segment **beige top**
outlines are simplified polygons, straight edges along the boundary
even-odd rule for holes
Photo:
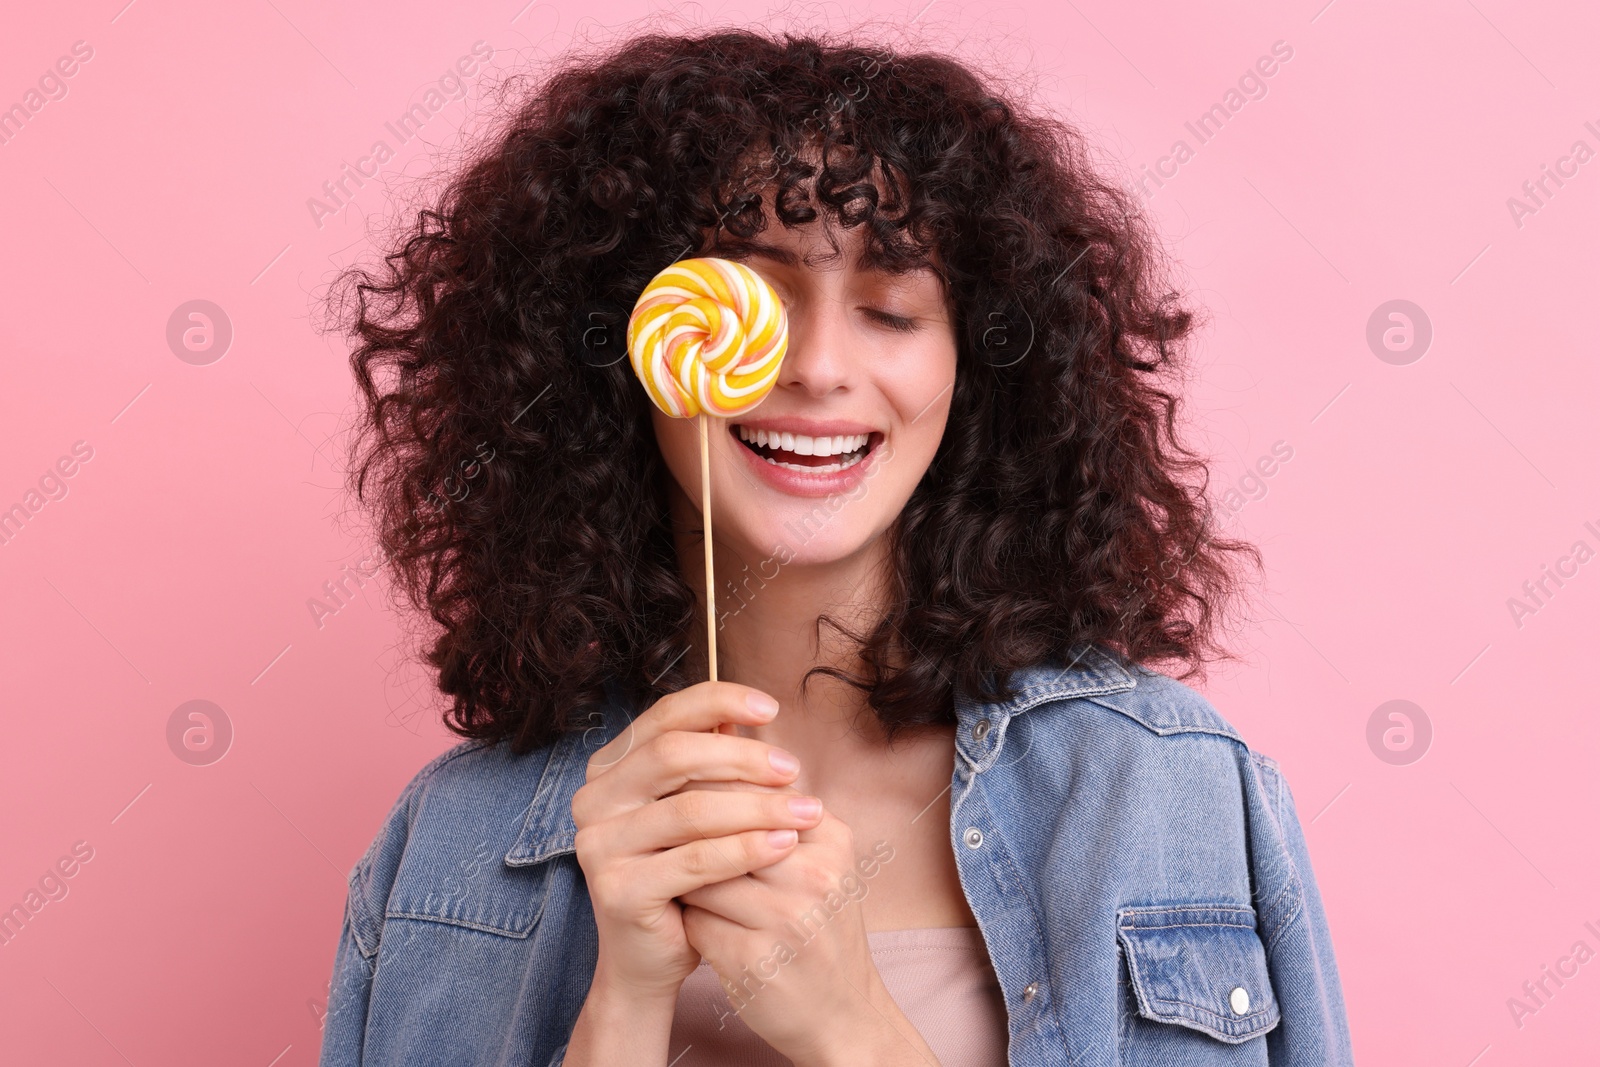
[[[1003,997],[978,926],[868,931],[869,949],[887,990],[936,1055],[941,1067],[1003,1067],[1008,1061],[1008,1018]],[[737,1013],[709,961],[703,961],[680,988],[667,1057],[670,1067],[792,1067],[792,1063],[752,1031]]]

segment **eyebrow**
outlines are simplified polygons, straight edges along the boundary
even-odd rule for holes
[[[798,268],[801,264],[798,256],[787,248],[759,241],[740,241],[712,251],[718,251],[730,258],[738,258],[750,256],[759,256],[771,259],[786,266]]]
[[[795,253],[785,247],[756,240],[738,239],[737,241],[711,251],[733,259],[751,256],[765,257],[790,268],[799,268],[802,262]],[[875,272],[888,273],[868,263],[864,252],[857,256],[856,269],[863,272]],[[938,272],[927,262],[913,271],[926,271],[938,277]]]

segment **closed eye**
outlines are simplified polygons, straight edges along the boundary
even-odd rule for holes
[[[875,309],[867,308],[866,312],[869,316],[898,332],[913,332],[919,328],[916,320],[895,315]]]

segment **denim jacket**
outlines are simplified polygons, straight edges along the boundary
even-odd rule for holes
[[[1353,1059],[1331,938],[1290,789],[1275,761],[1251,750],[1205,698],[1183,684],[1087,644],[1068,667],[1040,666],[1012,674],[1013,698],[1001,703],[954,699],[958,723],[950,791],[950,848],[1001,987],[1008,1019],[1010,1065],[1029,1067],[1344,1065]],[[330,989],[320,1067],[457,1065],[559,1067],[594,973],[599,944],[590,898],[574,851],[573,794],[585,781],[587,758],[639,713],[611,691],[605,709],[550,745],[518,757],[501,744],[468,741],[438,756],[412,779],[352,874]]]

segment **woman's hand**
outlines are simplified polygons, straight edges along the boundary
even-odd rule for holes
[[[816,827],[799,831],[799,845],[778,861],[755,871],[681,894],[684,927],[690,942],[716,969],[735,1011],[754,1032],[800,1067],[857,1063],[937,1065],[938,1059],[889,994],[871,956],[860,900],[867,889],[858,871],[852,830],[838,818],[824,811]]]
[[[600,939],[595,982],[652,1000],[675,998],[683,981],[700,964],[701,954],[688,941],[677,897],[708,884],[740,876],[774,863],[795,849],[794,832],[814,825],[818,817],[795,814],[788,805],[798,764],[782,770],[768,756],[788,754],[754,738],[708,732],[721,723],[767,723],[777,712],[777,701],[755,689],[726,682],[703,682],[664,697],[632,721],[629,728],[590,756],[585,784],[575,792],[572,804],[577,858],[588,885]],[[693,788],[696,782],[731,783],[739,780],[756,788],[714,793]],[[790,841],[769,841],[769,830],[785,828]]]

